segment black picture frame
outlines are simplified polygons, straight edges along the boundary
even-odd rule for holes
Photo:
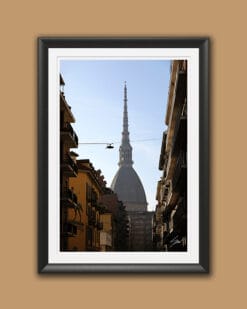
[[[38,273],[135,273],[209,273],[209,38],[203,37],[97,37],[39,37],[38,40],[38,148]],[[48,258],[48,193],[48,137],[49,133],[48,124],[48,83],[49,49],[51,48],[157,48],[194,48],[199,50],[199,262],[195,264],[125,264],[71,264],[49,263]]]

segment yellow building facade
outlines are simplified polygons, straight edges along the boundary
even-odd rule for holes
[[[71,250],[75,249],[79,251],[101,251],[100,234],[103,229],[104,224],[108,224],[105,220],[101,219],[105,210],[103,205],[98,202],[99,198],[104,192],[106,184],[100,170],[95,170],[92,164],[89,160],[85,159],[86,160],[77,160],[78,172],[77,177],[71,178],[69,180],[69,185],[72,191],[76,194],[81,210],[74,214],[74,222],[82,222],[82,231],[68,241],[68,245]]]

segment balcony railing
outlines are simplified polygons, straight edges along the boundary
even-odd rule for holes
[[[64,159],[62,163],[62,165],[68,165],[70,169],[70,171],[71,169],[73,173],[77,174],[78,172],[78,167],[74,160],[67,154]]]
[[[60,91],[60,106],[61,110],[66,111],[67,118],[69,122],[75,122],[75,120],[74,116],[71,111],[71,106],[69,106],[65,98],[64,92]]]
[[[77,204],[78,202],[77,196],[72,190],[68,189],[64,190],[62,193],[62,197],[60,197],[64,200],[70,200],[72,203]]]
[[[165,153],[164,158],[163,169],[166,175],[166,173],[168,163],[169,157],[167,153]]]
[[[176,202],[179,195],[179,191],[177,187],[184,168],[186,168],[186,156],[185,152],[181,151],[180,151],[179,155],[178,155],[172,176],[172,178],[170,182],[170,186],[168,192],[166,200],[167,204],[167,205],[174,206],[174,205]],[[185,176],[184,172],[183,175],[184,176]]]
[[[166,201],[167,199],[167,195],[168,197],[170,183],[165,183],[167,184],[163,185],[162,192],[162,201]]]
[[[68,133],[71,139],[71,147],[73,148],[78,147],[78,137],[71,125],[71,124],[67,122],[68,123],[64,123],[61,127],[61,132],[64,133]]]

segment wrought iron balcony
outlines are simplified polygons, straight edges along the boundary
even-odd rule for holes
[[[167,198],[169,191],[170,182],[167,182],[167,183],[163,185],[162,190],[162,201],[166,201],[167,199]]]
[[[78,167],[74,160],[67,154],[64,158],[61,163],[61,167],[64,173],[65,174],[70,177],[74,177],[77,176],[78,171]]]
[[[66,189],[62,192],[61,199],[62,200],[64,205],[68,207],[77,207],[78,201],[77,196],[73,191],[69,189]]]
[[[74,116],[71,111],[71,106],[69,106],[65,98],[64,92],[62,91],[60,91],[60,108],[62,112],[66,113],[66,117],[69,122],[75,122],[75,120]]]
[[[186,183],[186,167],[187,169],[186,162],[186,156],[185,152],[181,151],[178,156],[176,162],[170,183],[170,185],[166,201],[169,206],[169,207],[173,207],[177,203],[180,193],[181,190],[183,190],[183,187]]]
[[[71,125],[70,123],[66,122],[61,125],[61,139],[62,139],[67,143],[70,148],[77,148],[78,146],[78,137]]]

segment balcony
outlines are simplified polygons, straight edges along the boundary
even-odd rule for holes
[[[186,148],[187,140],[187,104],[185,99],[185,102],[180,113],[178,114],[176,122],[174,129],[174,132],[172,140],[172,155],[173,155],[179,151],[179,149],[184,149]]]
[[[167,132],[166,130],[163,134],[161,149],[160,153],[159,166],[159,170],[163,170],[164,168],[166,156],[165,152],[166,144]]]
[[[166,148],[169,152],[172,145],[172,139],[174,135],[174,131],[176,124],[178,115],[180,115],[183,106],[182,106],[185,101],[187,94],[187,72],[183,69],[182,68],[177,70],[176,77],[176,87],[173,92],[171,96],[170,100],[172,100],[173,104],[171,102],[170,111],[167,115],[166,123],[168,124],[168,129],[166,143]]]
[[[184,188],[186,183],[186,178],[187,174],[186,169],[187,169],[186,160],[186,156],[185,152],[181,151],[180,152],[177,158],[176,163],[174,167],[174,171],[171,179],[169,188],[166,201],[167,201],[167,205],[170,207],[174,207],[175,206],[177,202],[181,192]]]
[[[171,179],[177,162],[177,158],[179,151],[184,150],[186,149],[187,145],[187,105],[186,100],[185,98],[183,106],[181,107],[181,111],[177,114],[171,142],[171,150],[167,156],[166,154],[166,157],[164,167],[166,170],[166,177],[167,179]]]
[[[61,166],[62,171],[66,176],[71,177],[76,177],[78,173],[78,169],[77,165],[73,159],[67,154],[63,160],[62,159]]]
[[[164,156],[164,162],[163,169],[164,173],[163,176],[165,179],[166,176],[168,163],[169,157],[167,152]]]
[[[71,223],[64,223],[63,228],[63,235],[69,237],[75,237],[77,234],[77,226]]]
[[[74,116],[71,111],[71,107],[68,104],[65,98],[64,92],[60,91],[60,107],[61,111],[62,111],[66,114],[66,118],[69,122],[73,122],[74,124],[75,120]]]
[[[72,190],[68,189],[67,189],[63,191],[61,197],[61,201],[62,201],[64,206],[71,207],[77,207],[77,205],[78,201],[77,196]]]
[[[68,146],[70,148],[77,148],[78,146],[78,137],[69,122],[62,124],[61,129],[61,140],[65,142]]]
[[[162,202],[166,201],[168,196],[169,190],[170,182],[167,182],[164,186],[163,184],[162,193]]]

